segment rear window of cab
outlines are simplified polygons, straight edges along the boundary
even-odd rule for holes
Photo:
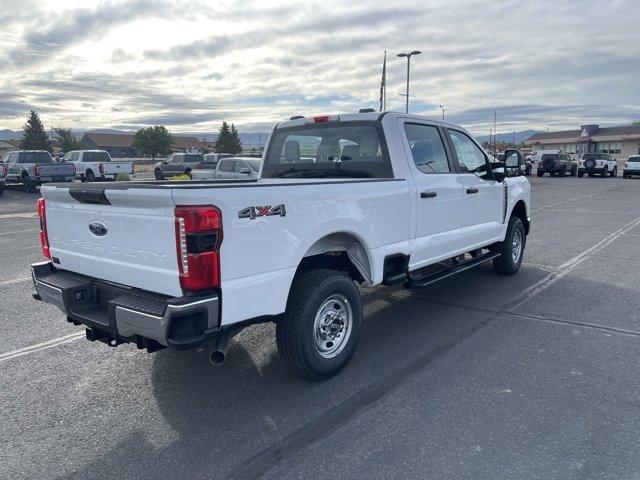
[[[393,172],[381,123],[376,121],[338,122],[314,123],[299,126],[276,129],[273,134],[266,154],[261,178],[393,178]]]

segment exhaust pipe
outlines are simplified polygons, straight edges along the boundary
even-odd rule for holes
[[[216,341],[214,350],[210,354],[209,359],[210,363],[217,366],[221,365],[225,362],[228,345],[230,338],[230,334],[227,332],[221,332]]]

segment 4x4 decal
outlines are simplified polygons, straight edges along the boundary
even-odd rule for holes
[[[238,218],[244,218],[255,219],[256,217],[269,216],[279,216],[283,217],[286,216],[286,209],[284,204],[280,204],[275,206],[268,205],[264,206],[255,206],[247,207],[243,209],[238,212]]]

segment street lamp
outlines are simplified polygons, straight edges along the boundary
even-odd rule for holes
[[[396,55],[399,57],[407,57],[407,69],[406,90],[406,113],[410,112],[409,111],[409,84],[410,66],[410,62],[411,56],[420,54],[423,52],[415,50],[409,53],[400,53]]]
[[[442,110],[442,119],[444,122],[445,114],[445,106],[443,105],[439,105],[439,106]]]

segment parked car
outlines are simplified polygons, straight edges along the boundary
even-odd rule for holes
[[[260,168],[261,160],[256,158],[238,157],[228,157],[220,160],[214,169],[208,167],[206,163],[191,171],[191,178],[194,180],[233,179],[254,179],[258,178]]]
[[[604,178],[607,174],[613,177],[617,176],[618,169],[616,160],[612,155],[601,153],[586,153],[581,156],[578,171],[578,176],[583,177],[585,173],[590,177],[600,174]]]
[[[540,161],[537,167],[537,176],[542,177],[545,173],[549,173],[552,176],[565,176],[568,172],[571,176],[575,176],[578,168],[575,162],[574,163],[569,155],[560,153],[546,153],[541,156]]]
[[[1,160],[0,163],[0,195],[2,195],[4,191],[5,182],[5,178],[7,174],[8,168],[7,164],[6,166]]]
[[[108,177],[112,177],[115,181],[119,173],[132,174],[134,170],[133,162],[129,161],[113,161],[108,152],[103,150],[78,150],[72,151],[65,154],[63,161],[69,162],[75,165],[77,178],[83,181],[92,182],[98,180],[104,180]]]
[[[340,372],[354,352],[363,323],[363,308],[357,283],[371,285],[403,283],[407,288],[421,288],[489,261],[499,275],[514,275],[521,265],[530,225],[530,185],[520,173],[522,157],[517,150],[505,152],[504,173],[494,170],[486,153],[465,129],[417,115],[377,112],[293,119],[277,124],[271,135],[260,179],[254,182],[154,182],[44,186],[38,203],[42,250],[47,261],[31,265],[37,299],[61,307],[68,322],[87,325],[86,338],[113,346],[129,342],[152,351],[165,347],[183,349],[212,344],[211,363],[224,362],[229,339],[249,324],[275,321],[277,345],[283,359],[297,375],[318,381]],[[300,145],[315,161],[303,160]]]
[[[63,162],[55,163],[49,152],[42,150],[21,150],[7,153],[4,158],[5,163],[7,167],[7,173],[5,179],[6,183],[21,183],[25,191],[30,192],[34,192],[39,185],[50,182],[71,182],[75,179],[76,171],[74,164]]]
[[[205,161],[202,154],[186,153],[176,153],[168,156],[164,161],[156,163],[154,171],[155,180],[162,180],[168,177],[184,174],[189,175],[193,169],[201,166]]]
[[[640,155],[633,155],[628,157],[625,163],[623,173],[623,178],[627,178],[631,176],[640,176]]]

